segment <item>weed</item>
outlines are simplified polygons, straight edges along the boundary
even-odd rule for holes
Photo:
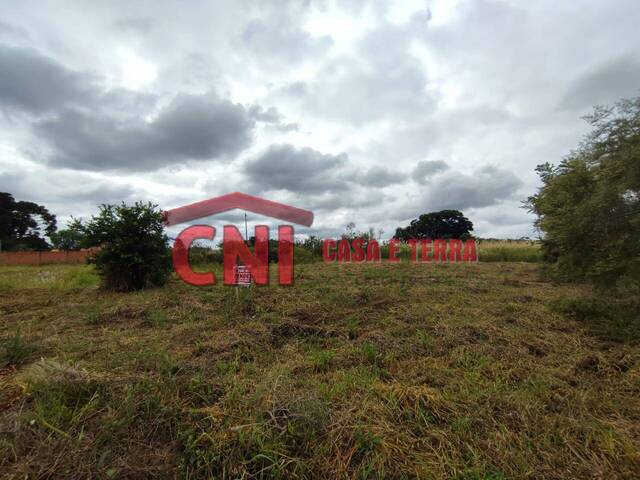
[[[354,433],[354,438],[357,450],[361,453],[367,453],[373,451],[376,447],[382,443],[382,438],[374,435],[366,431],[360,430],[356,430]]]
[[[151,309],[146,312],[146,322],[145,322],[148,326],[155,327],[160,327],[165,326],[168,322],[168,318],[167,314],[164,310],[158,309]]]
[[[322,351],[314,352],[309,355],[308,358],[313,367],[314,371],[326,371],[331,363],[336,354],[333,350],[323,350]]]
[[[377,347],[372,343],[366,342],[361,347],[361,352],[363,357],[366,362],[372,365],[379,365],[381,362],[382,356]]]
[[[420,344],[425,350],[429,352],[433,350],[435,342],[434,337],[429,333],[423,330],[419,330],[417,333],[417,337]]]
[[[360,323],[358,316],[354,315],[349,315],[345,320],[347,330],[348,338],[353,341],[357,336]]]
[[[14,334],[3,342],[2,355],[2,360],[5,365],[20,365],[24,363],[35,354],[34,353],[37,349],[35,345],[31,343],[27,343],[22,336],[20,329],[17,329]]]

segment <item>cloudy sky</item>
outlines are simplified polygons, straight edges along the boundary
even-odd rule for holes
[[[359,229],[384,229],[385,237],[421,213],[447,208],[460,209],[473,221],[477,235],[495,237],[532,236],[531,218],[519,205],[537,187],[536,164],[559,161],[576,146],[587,129],[581,118],[592,106],[639,94],[640,82],[640,3],[636,0],[525,1],[453,0],[391,2],[379,0],[262,2],[247,1],[175,2],[4,2],[0,8],[0,190],[46,205],[64,224],[70,215],[83,217],[96,212],[98,204],[143,199],[170,208],[233,191],[242,191],[315,211],[314,227],[297,232],[334,236],[353,220]],[[213,224],[240,220],[237,213],[209,220]],[[265,220],[250,214],[251,223]]]

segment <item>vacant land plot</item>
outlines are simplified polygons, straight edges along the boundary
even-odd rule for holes
[[[547,283],[539,277],[537,265],[524,263],[483,263],[476,265],[302,265],[296,268],[296,284],[289,288],[269,287],[238,290],[220,286],[195,289],[174,279],[166,288],[133,294],[107,294],[97,289],[97,279],[87,266],[0,268],[0,335],[2,342],[0,413],[0,471],[7,477],[119,478],[123,477],[252,478],[640,478],[640,351],[637,321],[600,308],[588,288]]]

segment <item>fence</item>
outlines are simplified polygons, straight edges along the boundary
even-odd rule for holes
[[[0,265],[8,266],[27,265],[60,264],[68,264],[85,263],[87,258],[95,249],[83,249],[78,251],[37,251],[15,252],[0,252]]]

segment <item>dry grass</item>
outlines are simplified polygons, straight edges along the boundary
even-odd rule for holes
[[[611,308],[603,309],[586,287],[549,284],[538,277],[537,265],[524,263],[482,263],[475,265],[297,265],[295,286],[289,288],[267,287],[236,290],[220,286],[197,289],[174,280],[166,288],[133,294],[109,294],[98,291],[87,266],[64,267],[64,285],[40,285],[31,280],[52,267],[0,270],[0,337],[4,345],[11,345],[20,327],[20,343],[29,353],[17,364],[8,360],[0,372],[0,471],[6,478],[43,477],[92,478],[153,477],[220,478],[638,478],[640,474],[640,338],[638,322]]]

